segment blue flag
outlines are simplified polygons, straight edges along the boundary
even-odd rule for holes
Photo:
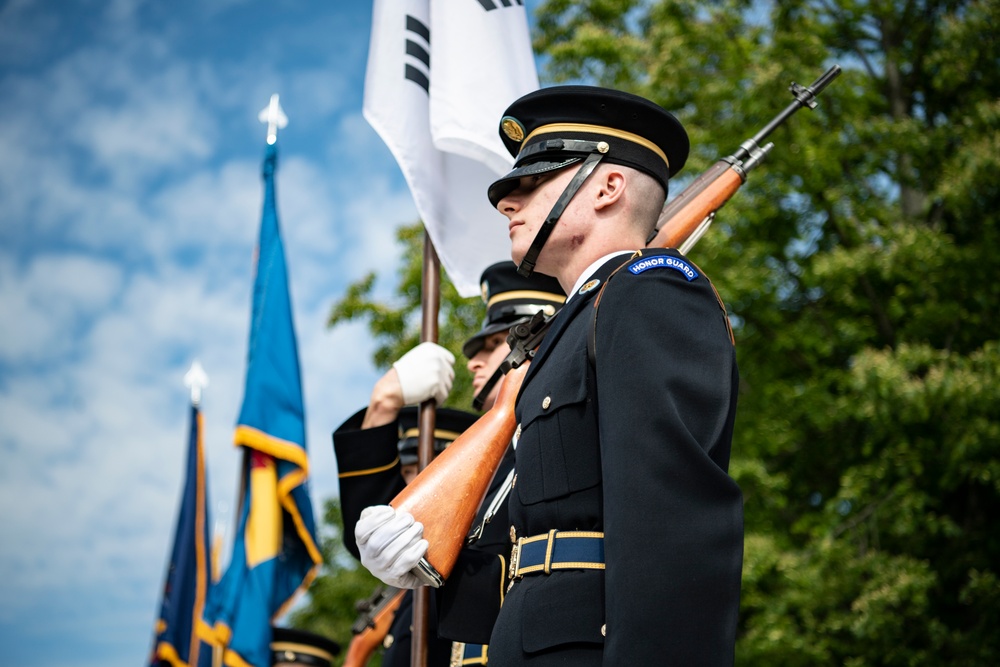
[[[166,664],[176,667],[212,667],[212,647],[201,640],[196,633],[196,623],[201,618],[206,599],[212,586],[209,540],[209,518],[202,434],[202,416],[197,406],[192,404],[189,445],[186,470],[186,480],[177,521],[173,547],[166,575],[151,664],[156,666]]]
[[[263,169],[265,192],[255,277],[245,394],[233,442],[244,449],[239,514],[230,563],[207,604],[201,633],[226,649],[222,661],[231,667],[270,667],[271,621],[282,613],[300,590],[305,590],[311,582],[322,559],[317,544],[313,513],[307,485],[308,467],[300,373],[284,253],[275,206],[274,183],[276,148],[268,144]]]

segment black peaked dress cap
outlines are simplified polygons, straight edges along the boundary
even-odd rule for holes
[[[270,646],[273,665],[283,663],[316,667],[331,667],[334,658],[340,651],[340,645],[327,637],[303,630],[281,627],[274,627]]]
[[[442,407],[436,409],[434,441],[434,452],[438,454],[475,422],[479,418],[478,414],[455,409]],[[418,424],[418,407],[404,407],[399,414],[400,437],[399,442],[399,453],[401,465],[417,464],[418,460],[419,429]]]
[[[493,206],[517,187],[520,178],[563,168],[580,161],[595,151],[594,142],[604,142],[603,161],[632,167],[651,175],[667,190],[667,180],[680,171],[687,159],[690,147],[688,136],[680,122],[669,112],[649,100],[626,92],[591,86],[553,86],[535,91],[520,98],[509,106],[500,122],[500,136],[508,150],[516,159],[513,170],[489,186],[488,195]]]
[[[486,338],[495,333],[508,331],[514,325],[540,311],[550,316],[561,308],[566,299],[565,294],[557,279],[550,276],[535,272],[526,278],[517,273],[517,265],[510,260],[493,264],[481,273],[481,290],[483,300],[487,307],[487,313],[482,329],[467,340],[463,345],[462,352],[469,360],[482,349]]]

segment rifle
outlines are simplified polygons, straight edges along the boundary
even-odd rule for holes
[[[658,220],[657,229],[647,241],[647,247],[675,247],[684,255],[701,238],[714,219],[716,213],[746,181],[747,173],[757,166],[773,147],[774,143],[760,144],[789,117],[804,106],[814,109],[817,104],[815,97],[841,73],[841,68],[835,64],[807,88],[793,82],[789,89],[796,99],[753,137],[743,142],[734,154],[720,159],[711,167],[700,175],[668,205],[664,207]]]
[[[501,367],[506,369],[495,405],[436,458],[390,503],[394,508],[409,511],[424,527],[424,537],[429,543],[428,551],[412,572],[427,586],[440,587],[451,572],[476,513],[484,498],[514,433],[516,422],[514,406],[533,354],[552,318],[545,318],[539,314],[530,323],[514,328],[508,338],[512,351]],[[773,143],[760,143],[801,107],[816,108],[815,98],[842,70],[835,64],[810,86],[804,87],[793,82],[790,87],[795,100],[733,154],[721,159],[699,176],[664,209],[654,232],[647,241],[647,247],[676,247],[682,252],[689,250],[704,234],[718,211],[744,183],[748,172],[757,166],[773,147]]]
[[[368,599],[358,603],[359,617],[352,626],[352,639],[348,647],[344,662],[344,667],[365,667],[375,649],[382,643],[392,624],[397,610],[406,591],[389,586],[382,586]]]
[[[410,512],[424,527],[423,537],[429,542],[428,551],[412,572],[425,584],[438,588],[450,574],[472,523],[514,434],[516,419],[514,413],[516,397],[528,367],[527,363],[507,373],[501,381],[499,393],[494,406],[445,449],[389,503],[395,508]]]

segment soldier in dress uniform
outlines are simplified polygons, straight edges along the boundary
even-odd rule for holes
[[[489,187],[489,199],[509,219],[512,255],[522,273],[538,270],[557,277],[570,298],[552,323],[532,362],[517,400],[516,482],[510,505],[513,581],[493,631],[489,652],[502,665],[729,665],[733,664],[742,560],[743,530],[741,492],[728,472],[738,386],[734,344],[726,310],[705,273],[675,249],[645,249],[665,200],[669,179],[683,167],[689,148],[687,134],[674,116],[648,100],[622,92],[586,86],[542,88],[512,103],[501,121],[501,136],[516,161],[512,171]]]
[[[351,417],[334,434],[335,451],[338,461],[339,481],[345,545],[355,557],[360,558],[354,534],[361,513],[368,505],[389,503],[417,473],[418,416],[416,407],[408,406],[400,410],[395,421],[389,425],[365,429],[359,428],[364,410]],[[411,591],[405,591],[382,643],[385,650],[382,660],[383,667],[409,667],[411,660],[412,619],[413,597]],[[439,453],[478,418],[476,414],[448,408],[437,408],[434,441],[435,453]],[[438,637],[436,599],[432,596],[430,602],[427,645],[429,667],[449,666],[453,641]]]
[[[338,655],[340,647],[337,643],[323,636],[307,631],[281,627],[274,627],[271,644],[272,667],[332,667],[334,656]]]
[[[367,408],[356,413],[334,432],[334,446],[340,479],[340,493],[345,527],[344,538],[346,547],[388,585],[410,589],[419,584],[409,572],[415,562],[407,564],[406,555],[381,553],[382,562],[366,561],[354,533],[370,534],[373,526],[404,533],[412,528],[413,518],[393,524],[394,510],[386,504],[402,490],[416,470],[416,408],[403,407],[434,397],[440,405],[451,389],[453,356],[441,346],[425,342],[407,353],[377,382]],[[502,597],[509,546],[505,499],[512,480],[513,452],[511,448],[501,464],[474,524],[477,534],[459,556],[449,580],[431,596],[430,635],[435,631],[442,641],[428,640],[428,665],[487,664],[486,646]],[[518,275],[514,262],[504,261],[486,268],[480,281],[488,313],[482,328],[465,342],[462,349],[476,394],[475,408],[489,410],[496,397],[499,366],[508,353],[506,337],[511,327],[539,312],[552,316],[566,299],[556,279],[539,273],[527,278]],[[405,595],[387,642],[396,649],[383,657],[383,665],[409,665],[410,613],[413,605]],[[443,447],[470,425],[479,415],[446,409],[437,409],[436,446]]]
[[[645,248],[666,198],[668,179],[682,169],[690,148],[686,133],[675,117],[654,103],[631,94],[587,86],[557,86],[534,91],[511,104],[500,122],[501,137],[516,160],[513,170],[489,187],[489,200],[508,218],[513,258],[524,276],[537,270],[557,278],[569,297],[551,323],[530,365],[516,402],[516,475],[509,501],[511,582],[488,644],[491,662],[505,666],[594,665],[733,665],[739,601],[743,536],[742,496],[728,471],[738,385],[734,343],[725,308],[703,270],[676,250]]]

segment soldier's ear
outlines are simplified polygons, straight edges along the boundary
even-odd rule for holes
[[[618,202],[623,196],[626,184],[626,179],[625,175],[621,170],[615,169],[609,169],[605,171],[601,170],[592,176],[599,178],[599,188],[596,193],[595,206],[595,210],[602,210]]]

